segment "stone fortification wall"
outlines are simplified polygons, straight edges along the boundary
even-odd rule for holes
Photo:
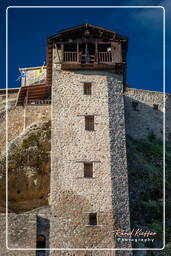
[[[31,247],[35,248],[36,244],[36,216],[32,215],[18,215],[11,213],[10,213],[8,218],[8,248],[7,248],[6,247],[6,218],[5,214],[0,214],[0,231],[1,229],[0,236],[0,252],[2,256],[21,256],[25,255],[32,256],[36,256],[35,251],[30,251],[14,250],[8,249],[9,248],[26,248]]]
[[[32,248],[36,248],[37,236],[41,235],[45,236],[46,240],[45,244],[46,248],[49,248],[49,243],[50,221],[50,211],[49,207],[43,207],[32,210],[23,214],[8,213],[8,248],[6,248],[6,215],[1,213],[0,216],[0,252],[2,256],[21,256],[25,255],[30,256],[34,256],[38,255],[35,250],[14,250],[17,249],[23,248],[27,249]],[[47,251],[42,255],[49,256],[49,251]]]
[[[124,94],[125,104],[125,114],[126,130],[126,134],[127,134],[136,139],[145,138],[151,133],[155,134],[157,138],[161,138],[162,140],[163,134],[163,123],[164,103],[164,99],[166,103],[166,141],[171,140],[171,118],[170,120],[171,112],[171,95],[167,94],[163,98],[163,93],[143,90],[131,88],[127,88]]]
[[[17,97],[18,93],[18,92],[13,92],[15,93],[8,93],[8,102],[9,104],[14,102],[15,104],[16,100]],[[0,105],[3,104],[7,103],[6,102],[6,93],[2,94],[0,94]]]

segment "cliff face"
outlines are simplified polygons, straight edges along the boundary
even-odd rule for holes
[[[16,212],[16,213],[31,210],[38,207],[49,204],[48,203],[50,188],[50,171],[51,163],[50,159],[51,141],[51,131],[50,120],[45,122],[35,123],[29,127],[18,137],[9,143],[8,150],[8,193],[9,211]],[[0,156],[0,211],[3,212],[5,211],[5,193],[6,165],[6,155],[4,151]]]

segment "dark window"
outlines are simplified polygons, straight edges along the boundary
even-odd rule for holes
[[[77,45],[73,43],[66,43],[68,44],[64,44],[64,51],[66,51],[73,52],[71,51],[76,52],[77,50]],[[72,40],[72,39],[71,38],[71,40]]]
[[[109,51],[109,48],[111,51],[111,44],[98,44],[98,52],[105,52]]]
[[[84,177],[87,178],[92,178],[93,176],[93,163],[84,163]]]
[[[132,107],[134,111],[138,111],[138,102],[134,101],[132,103]]]
[[[171,142],[171,132],[170,134],[169,132],[168,137],[169,142]]]
[[[158,104],[153,104],[153,108],[154,110],[158,110]]]
[[[85,116],[85,130],[92,131],[94,130],[94,116]]]
[[[97,226],[97,213],[90,213],[89,216],[89,225],[95,226],[96,224]]]
[[[92,87],[91,83],[84,83],[84,95],[91,95],[91,85]]]
[[[46,248],[46,239],[44,235],[38,235],[37,240],[36,248],[39,248],[37,249],[42,248]],[[40,251],[43,252],[45,251]]]

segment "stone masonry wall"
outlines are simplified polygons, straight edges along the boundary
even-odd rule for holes
[[[124,101],[123,94],[123,87],[122,76],[116,76],[112,75],[107,77],[108,83],[108,94],[109,116],[109,121],[110,143],[111,165],[112,192],[112,202],[114,213],[115,224],[114,226],[115,230],[119,230],[128,231],[130,226],[129,199],[128,185],[127,164],[126,144],[125,127]],[[116,248],[121,248],[125,247],[128,248],[132,245],[128,242],[128,243],[121,241],[116,240]],[[130,255],[128,251],[126,255]]]
[[[15,102],[18,94],[18,92],[13,92],[15,93],[8,93],[8,102],[10,103],[11,102]],[[5,104],[6,102],[6,93],[2,94],[0,96],[0,104]]]
[[[52,210],[53,218],[51,228],[51,247],[66,248],[89,248],[93,247],[100,248],[116,248],[113,233],[113,228],[121,224],[120,228],[129,229],[129,209],[128,202],[126,157],[124,135],[123,102],[121,92],[122,84],[119,77],[107,71],[77,71],[73,72],[65,71],[61,71],[54,68],[53,73],[53,107],[52,130],[52,178],[51,186]],[[94,169],[93,178],[86,179],[83,175],[83,163],[87,161],[92,161]],[[95,121],[95,131],[85,131],[85,115],[94,115]],[[92,82],[92,96],[83,94],[83,82]],[[89,226],[88,221],[88,217],[91,212],[97,212],[97,226]],[[118,208],[124,203],[124,214],[119,224],[114,217],[119,213]],[[111,131],[117,132],[118,139],[114,141],[111,137]],[[111,153],[111,142],[116,146],[115,153],[115,158]],[[116,205],[115,199],[119,200],[119,193],[124,201],[120,205]],[[121,185],[120,189],[116,191],[117,195],[113,197],[113,187],[115,184],[117,188]],[[124,165],[117,170],[114,169],[114,165],[118,166],[117,162]],[[119,121],[115,123],[115,113],[118,119],[118,112],[120,115]],[[121,171],[120,177],[116,178],[117,173]],[[111,100],[114,94],[117,101]],[[100,255],[94,252],[92,255]],[[111,255],[116,255],[113,251]],[[115,182],[119,183],[118,187]],[[106,253],[102,255],[110,255]]]
[[[152,131],[157,137],[162,139],[163,135],[163,124],[164,102],[163,93],[142,90],[130,88],[127,88],[124,94],[125,104],[125,111],[126,129],[126,133],[136,139],[147,138],[148,134]],[[166,109],[166,140],[171,141],[171,118],[170,120],[171,112],[171,95],[167,94],[165,95]],[[137,110],[133,110],[132,102],[138,102]],[[158,110],[154,109],[153,104],[158,104]]]
[[[34,68],[26,68],[26,72],[26,77],[22,78],[21,82],[21,86],[27,86],[35,84],[44,83],[46,79],[46,66],[40,74],[40,76],[38,76],[38,72],[40,69],[40,67],[36,67]],[[23,71],[25,70],[25,69],[20,69]]]
[[[46,248],[49,248],[49,243],[50,221],[50,209],[47,205],[47,207],[41,207],[33,210],[29,212],[26,212],[22,214],[8,213],[8,249],[6,246],[6,215],[1,213],[0,216],[0,255],[3,256],[42,256],[34,250],[36,247],[36,242],[38,235],[44,235],[46,238]],[[49,252],[47,249],[42,255],[45,256],[49,256]],[[28,249],[28,250],[20,250],[20,248]],[[30,251],[29,248],[34,248]]]
[[[12,107],[8,112],[8,135],[9,141],[10,141],[20,135],[23,130],[30,125],[35,122],[50,120],[51,118],[51,105],[26,105],[25,107],[21,106]],[[1,139],[0,150],[4,149],[6,141],[6,112],[4,109],[4,111],[0,116],[0,137]]]
[[[10,249],[13,248],[26,248],[31,247],[35,248],[36,244],[36,216],[34,215],[18,215],[11,213],[10,213],[8,217],[8,248],[6,248],[6,218],[5,214],[0,214],[0,231],[1,229],[0,236],[0,255],[3,256],[21,256],[25,255],[30,256],[36,256],[35,251],[13,250]]]

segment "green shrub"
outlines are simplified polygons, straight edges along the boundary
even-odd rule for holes
[[[151,142],[155,140],[156,138],[156,136],[154,132],[152,131],[154,130],[150,130],[149,134],[148,135],[148,140]]]

